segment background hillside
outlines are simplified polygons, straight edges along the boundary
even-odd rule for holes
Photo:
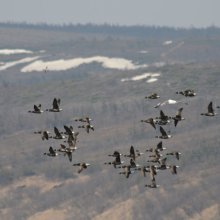
[[[187,34],[175,34],[175,29],[170,28],[170,35],[143,37],[143,33],[135,32],[135,28],[125,34],[116,33],[108,26],[110,32],[90,31],[89,27],[83,26],[86,31],[67,31],[63,28],[48,27],[44,28],[0,24],[0,49],[25,49],[33,52],[7,55],[0,54],[0,170],[0,219],[83,219],[107,219],[162,219],[167,220],[180,219],[219,219],[219,191],[220,175],[218,171],[220,167],[219,156],[219,128],[220,116],[212,117],[201,116],[200,113],[207,111],[208,104],[211,100],[216,113],[220,111],[215,107],[219,105],[220,57],[220,36],[218,28],[203,30],[207,34],[196,34],[200,31],[194,28]],[[136,172],[126,179],[124,175],[117,175],[121,170],[103,164],[114,159],[107,156],[117,150],[127,155],[131,146],[146,154],[136,159],[138,164],[148,165],[149,154],[145,150],[156,146],[161,140],[154,137],[159,134],[158,126],[156,131],[148,124],[139,122],[140,120],[159,116],[160,109],[152,108],[158,103],[170,99],[180,100],[190,105],[179,104],[172,106],[165,106],[161,108],[167,116],[174,116],[179,108],[183,107],[182,116],[187,119],[174,128],[173,122],[163,128],[171,131],[173,138],[162,142],[167,149],[162,154],[175,150],[182,152],[179,161],[168,155],[167,165],[175,164],[179,165],[178,174],[173,176],[169,170],[159,172],[155,180],[161,187],[157,189],[145,188],[144,184],[151,184],[150,175],[143,177],[140,172]],[[50,71],[46,73],[37,70],[22,72],[22,69],[35,62],[40,61],[44,63],[81,58],[90,58],[97,56],[111,58],[122,58],[131,61],[135,69],[106,67],[100,62],[93,62],[60,71]],[[39,136],[32,133],[36,131],[49,130],[53,135],[53,127],[57,126],[61,132],[64,125],[72,125],[75,131],[79,131],[77,149],[73,154],[72,164],[63,155],[53,158],[42,155],[51,147],[58,148],[63,141],[51,139],[43,142]],[[46,112],[40,115],[26,113],[35,105],[41,103],[43,110],[50,108],[55,97],[61,99],[62,112],[58,114]],[[92,117],[95,130],[88,134],[77,127],[82,124],[73,120],[84,115]],[[192,99],[174,93],[188,88],[194,90],[198,95]],[[82,161],[92,164],[89,168],[78,174],[78,168],[71,165]],[[143,97],[157,91],[161,98],[157,100],[147,100]],[[150,73],[144,78],[135,81],[131,78],[145,73]],[[125,163],[129,165],[129,158],[122,158]],[[137,65],[147,65],[141,69]],[[150,82],[152,78],[157,80]]]

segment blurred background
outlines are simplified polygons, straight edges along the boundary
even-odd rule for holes
[[[0,15],[0,191],[0,219],[8,220],[80,219],[84,220],[123,219],[203,220],[219,219],[219,185],[220,181],[219,142],[220,116],[206,117],[199,114],[207,112],[207,106],[212,101],[215,112],[220,113],[216,107],[220,104],[219,96],[220,68],[220,16],[217,10],[220,6],[220,1],[153,1],[104,1],[95,0],[85,1],[31,1],[25,0],[13,1],[1,2]],[[148,124],[139,122],[143,119],[158,117],[161,108],[166,115],[174,117],[177,110],[183,106],[182,116],[187,120],[179,122],[175,129],[173,122],[163,127],[166,131],[170,130],[173,138],[163,141],[163,146],[168,150],[161,152],[164,159],[166,153],[176,150],[182,153],[179,161],[171,156],[167,156],[167,165],[179,165],[178,175],[172,175],[169,169],[158,173],[155,181],[161,188],[151,189],[144,186],[151,183],[150,174],[144,177],[138,170],[127,179],[118,173],[124,170],[103,164],[115,159],[107,156],[117,150],[124,154],[128,154],[131,146],[145,154],[135,160],[140,165],[151,165],[147,161],[152,154],[144,151],[155,147],[161,140],[154,137],[160,134],[158,125],[156,131]],[[40,135],[33,132],[44,130],[50,131],[54,136],[54,126],[64,132],[63,125],[73,126],[75,132],[79,131],[77,149],[73,154],[73,159],[71,163],[62,154],[54,158],[43,155],[51,147],[58,149],[64,141],[51,139],[42,141]],[[45,112],[41,114],[29,114],[28,110],[33,110],[33,105],[41,104],[42,111],[51,107],[54,98],[60,98],[63,111],[59,113]],[[89,115],[95,130],[87,134],[84,129],[77,128],[84,123],[77,122],[73,119]],[[165,106],[155,110],[155,104],[171,99],[190,103]],[[185,89],[192,89],[198,94],[190,99],[174,93]],[[78,174],[78,168],[71,165],[84,161],[92,165]],[[156,91],[161,98],[156,100],[144,99]],[[125,164],[129,165],[129,158],[121,157]],[[48,66],[49,71],[45,73],[43,69]]]

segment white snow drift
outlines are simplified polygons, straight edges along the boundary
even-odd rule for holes
[[[172,41],[167,41],[163,42],[163,45],[168,45],[172,43]]]
[[[33,53],[32,51],[23,49],[0,49],[0,54],[7,55],[13,54],[28,53],[28,54]]]
[[[15,61],[4,63],[0,66],[0,71],[5,70],[10,67],[14,66],[18,64],[30,62],[35,60],[39,58],[39,56],[35,56],[37,57],[29,57],[16,61]]]
[[[46,65],[52,71],[61,71],[73,68],[75,68],[83,64],[89,64],[93,62],[95,62],[102,63],[102,67],[106,68],[123,70],[128,69],[128,70],[132,70],[140,68],[148,67],[149,66],[145,64],[143,65],[137,65],[133,64],[131,60],[127,60],[123,58],[112,58],[100,56],[94,56],[96,57],[86,58],[78,58],[66,60],[63,59],[45,62],[41,60],[36,61],[26,66],[21,69],[21,72],[42,71],[42,70]]]
[[[127,78],[121,79],[121,82],[131,81],[135,81],[139,80],[144,79],[150,76],[151,77],[159,76],[162,74],[158,73],[143,73],[142,75],[138,75],[131,78]],[[147,82],[153,82],[159,80],[156,78],[152,78],[146,81]]]

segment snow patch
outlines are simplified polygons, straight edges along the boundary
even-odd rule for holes
[[[159,79],[155,78],[152,78],[146,81],[147,82],[149,83],[157,81]]]
[[[162,74],[158,73],[153,74],[150,76],[154,77],[159,76]]]
[[[143,51],[145,50],[141,51],[136,52],[138,53],[148,53],[148,51]]]
[[[131,60],[127,60],[123,58],[112,58],[100,56],[94,56],[96,57],[86,58],[78,58],[66,60],[60,59],[62,60],[58,60],[45,62],[41,60],[36,61],[28,65],[21,69],[21,72],[42,71],[42,70],[45,66],[49,66],[51,71],[61,71],[73,68],[75,68],[83,64],[89,64],[93,62],[95,62],[102,63],[102,67],[106,68],[124,70],[134,70],[140,68],[148,67],[148,65],[147,64],[141,65],[137,65],[133,64]]]
[[[172,41],[167,41],[163,42],[163,45],[168,45],[172,43]]]
[[[34,53],[32,51],[23,49],[0,49],[0,54],[7,55],[14,54],[27,53],[31,54],[29,53]]]
[[[0,66],[0,71],[5,70],[10,67],[14,66],[18,64],[30,62],[35,60],[39,58],[39,56],[35,56],[37,57],[30,57],[26,58],[16,61],[8,62]]]
[[[158,73],[143,73],[142,75],[138,75],[131,78],[127,78],[121,79],[121,82],[132,81],[137,81],[143,79],[144,79],[150,76],[151,77],[159,76],[162,74]],[[146,81],[147,82],[153,82],[159,80],[156,78],[152,78]]]

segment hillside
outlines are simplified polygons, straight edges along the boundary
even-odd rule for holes
[[[0,71],[1,82],[0,93],[0,147],[1,151],[0,158],[0,219],[27,219],[31,220],[56,219],[97,219],[161,219],[165,220],[178,219],[211,219],[219,219],[219,194],[218,185],[220,180],[219,167],[219,116],[213,117],[200,116],[200,113],[207,111],[208,104],[212,100],[214,109],[218,113],[220,70],[218,46],[220,39],[217,35],[206,40],[202,35],[196,39],[178,38],[169,45],[162,44],[170,39],[145,40],[128,36],[124,38],[114,36],[110,39],[96,35],[97,41],[91,41],[85,33],[81,40],[77,34],[47,31],[1,28],[0,37],[2,31],[13,40],[11,49],[23,48],[35,52],[31,54],[22,54],[0,55],[0,62],[4,62],[0,67],[12,62],[34,56],[43,56],[40,59],[46,62],[62,59],[66,60],[81,57],[86,58],[96,56],[115,57],[131,60],[134,66],[147,64],[148,67],[133,69],[106,68],[100,63],[94,62],[61,71],[50,71],[46,73],[35,70],[23,73],[21,69],[35,62],[20,63]],[[170,170],[160,171],[155,178],[161,188],[153,189],[143,187],[151,181],[148,173],[145,179],[138,170],[127,179],[122,175],[118,174],[121,170],[103,164],[114,159],[107,156],[117,150],[124,154],[128,154],[131,145],[145,154],[136,159],[138,164],[148,165],[149,154],[145,150],[156,146],[160,140],[154,137],[159,134],[159,125],[156,131],[148,124],[143,123],[139,120],[159,116],[160,109],[152,108],[158,103],[170,99],[180,100],[189,103],[160,107],[166,115],[173,116],[179,108],[183,107],[183,117],[187,119],[174,127],[173,122],[163,128],[171,131],[173,138],[162,142],[167,149],[163,154],[176,149],[181,152],[180,160],[167,156],[167,165],[175,164],[180,166],[177,175],[172,175]],[[56,158],[44,156],[50,146],[58,149],[63,141],[53,139],[42,141],[39,135],[32,133],[44,129],[52,132],[55,125],[62,131],[64,125],[72,125],[75,131],[79,131],[77,149],[73,154],[72,164],[62,155]],[[43,110],[50,108],[54,97],[61,99],[62,112],[57,114],[46,112],[40,115],[26,113],[36,104],[41,103]],[[81,123],[73,120],[84,115],[92,117],[95,130],[87,134],[85,130],[78,128]],[[191,99],[174,93],[187,88],[193,89],[199,94]],[[31,35],[43,40],[35,46],[24,45],[25,37],[16,34],[28,32],[27,39],[31,44]],[[83,161],[92,164],[80,174],[77,173],[78,168],[71,165]],[[156,91],[162,97],[157,100],[148,100],[144,97]],[[1,48],[6,49],[9,44],[6,38],[1,43]],[[136,76],[142,76],[145,72],[150,74],[139,80],[131,80]],[[54,43],[49,44],[50,40],[47,36],[54,36]],[[123,161],[128,164],[130,159],[123,157]],[[61,40],[60,36],[65,37],[69,40]],[[156,81],[146,82],[155,77]],[[74,50],[70,50],[70,45],[74,45]],[[149,53],[136,53],[143,50]],[[38,51],[46,50],[43,54]],[[177,47],[181,42],[185,44]]]

